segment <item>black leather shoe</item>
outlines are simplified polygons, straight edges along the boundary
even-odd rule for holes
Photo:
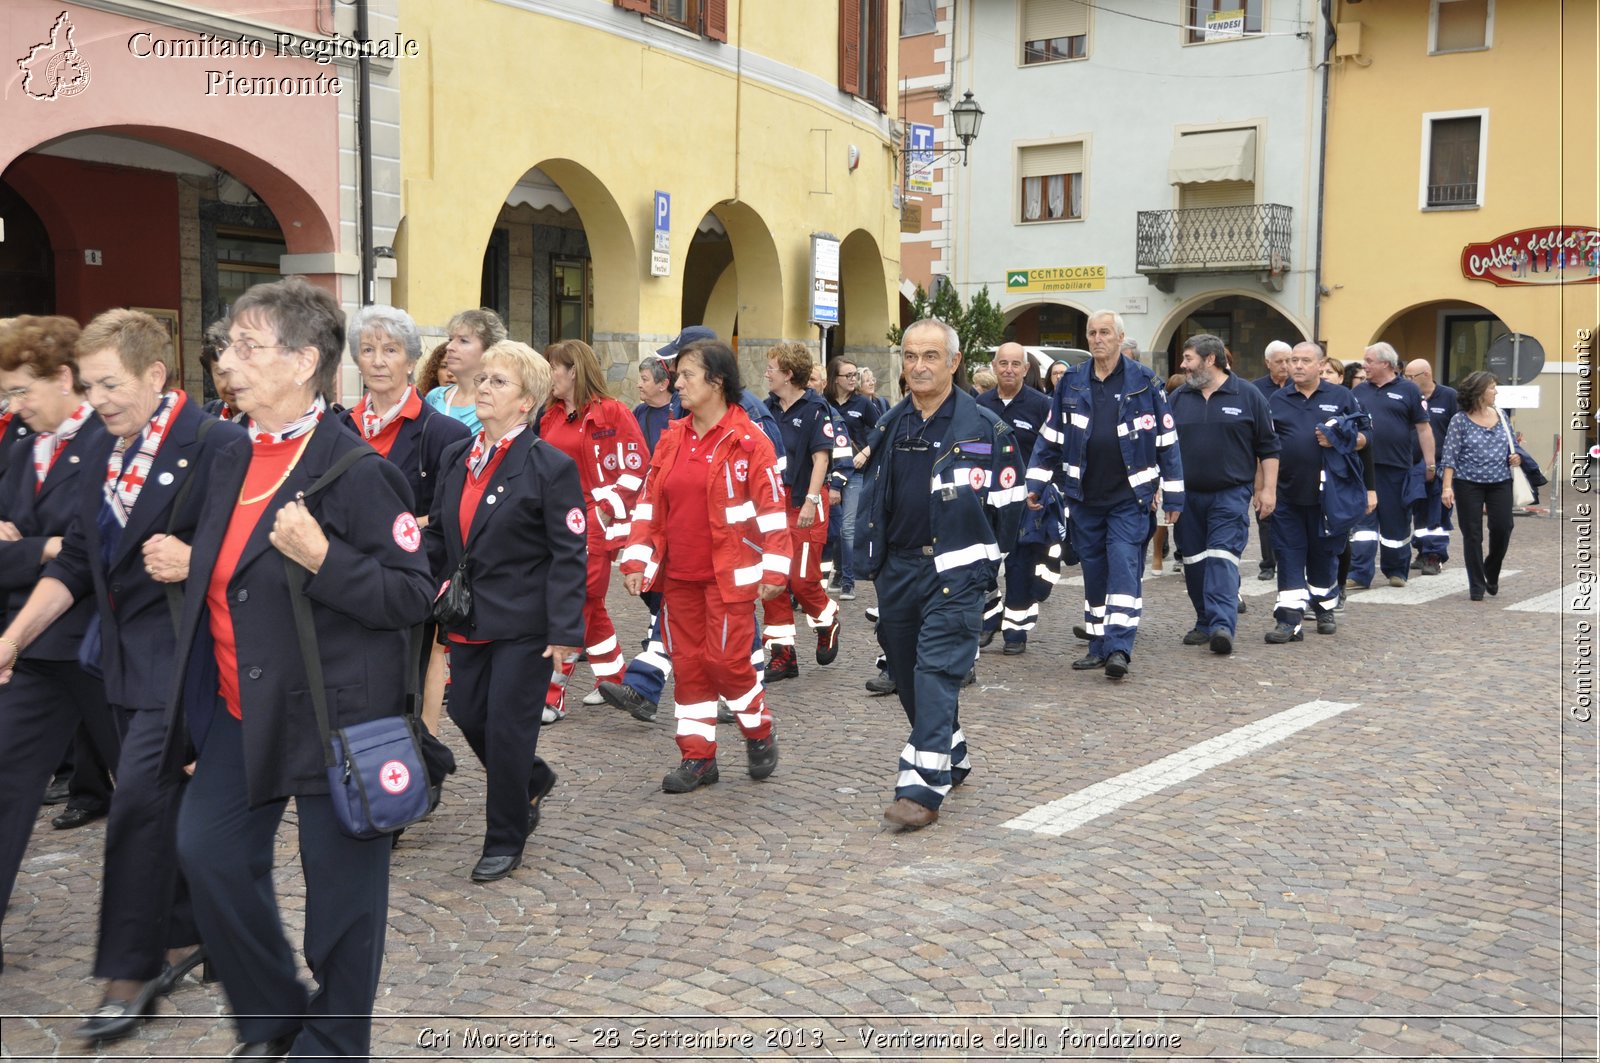
[[[1330,613],[1318,615],[1316,623],[1316,630],[1318,634],[1327,635],[1335,634],[1337,630],[1337,622],[1335,617]]]
[[[719,697],[718,701],[717,718],[719,724],[730,724],[735,722],[735,714],[729,705],[725,698]]]
[[[979,647],[986,648],[992,643],[995,633],[994,629],[982,631],[980,636]]]
[[[61,775],[53,778],[45,790],[42,802],[43,805],[56,805],[64,803],[70,795],[70,775]]]
[[[519,854],[505,854],[481,857],[471,873],[471,880],[480,883],[492,882],[506,877],[521,865],[523,855]]]
[[[1101,669],[1106,665],[1106,658],[1101,656],[1090,653],[1070,663],[1072,669],[1082,671]]]
[[[1209,638],[1209,646],[1212,653],[1219,655],[1230,655],[1233,651],[1233,635],[1225,628],[1219,627],[1212,632]]]
[[[1437,556],[1432,554],[1423,556],[1420,566],[1421,575],[1427,576],[1438,575],[1441,570],[1441,562]]]
[[[291,1049],[298,1035],[296,1033],[281,1036],[266,1042],[248,1042],[239,1044],[228,1054],[227,1058],[283,1059]]]
[[[1197,625],[1183,636],[1182,644],[1186,646],[1198,646],[1207,644],[1210,640],[1210,634],[1203,628]]]
[[[1075,638],[1082,641],[1091,641],[1091,636],[1083,625],[1073,625],[1072,632]]]
[[[175,965],[169,963],[157,978],[158,987],[156,991],[158,996],[166,996],[172,993],[195,967],[205,964],[206,958],[204,946],[196,946],[192,951]],[[203,968],[202,981],[207,982],[211,980],[209,965]]]
[[[89,810],[70,806],[67,810],[55,817],[51,821],[53,828],[59,830],[65,830],[78,828],[105,816],[106,810]]]
[[[1264,637],[1266,644],[1283,644],[1303,641],[1303,632],[1299,626],[1291,625],[1284,623],[1278,623],[1273,630],[1266,633]]]
[[[532,834],[538,828],[543,799],[550,793],[556,782],[556,775],[553,770],[548,769],[548,780],[545,786],[538,792],[530,795],[528,822],[528,834]]]
[[[75,1037],[94,1042],[107,1042],[121,1039],[134,1032],[146,1019],[155,1006],[156,999],[161,995],[160,986],[163,979],[159,976],[142,985],[131,1000],[104,1000],[100,1006],[86,1021],[72,1032]]]
[[[1238,600],[1237,611],[1239,615],[1243,615],[1247,614],[1248,610],[1247,602],[1241,597]]]
[[[1262,567],[1258,573],[1257,580],[1263,582],[1276,579],[1276,572],[1275,567]]]
[[[1027,645],[1026,641],[1009,641],[1004,644],[1003,655],[1010,656],[1022,655],[1026,653]]]
[[[1486,581],[1485,588],[1488,595],[1493,596],[1497,596],[1498,592],[1498,580]]]
[[[716,761],[713,757],[701,759],[684,758],[678,767],[664,776],[662,786],[663,792],[674,793],[687,793],[703,785],[710,785],[719,781],[719,773]]]
[[[597,687],[605,701],[615,707],[625,710],[636,719],[646,723],[654,722],[658,710],[658,706],[628,685],[611,682],[603,682]]]
[[[746,739],[748,775],[755,780],[762,780],[771,776],[778,762],[778,750],[774,735],[763,739]]]
[[[874,678],[866,681],[865,686],[868,691],[877,696],[893,694],[897,692],[897,686],[894,680],[884,669]]]
[[[1120,651],[1115,651],[1106,658],[1105,665],[1105,674],[1108,679],[1120,680],[1128,673],[1130,661],[1128,655]]]

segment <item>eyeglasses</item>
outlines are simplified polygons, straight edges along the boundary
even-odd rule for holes
[[[854,371],[850,372],[841,372],[837,375],[841,378],[850,379],[856,379],[859,375],[859,371]]]
[[[230,342],[219,349],[219,356],[231,351],[242,361],[248,362],[252,360],[257,352],[264,350],[278,350],[295,349],[284,345],[262,345],[248,339],[238,339]]]
[[[484,373],[478,373],[471,378],[474,386],[480,389],[487,384],[492,390],[501,391],[514,387],[514,381],[502,375],[491,375]]]

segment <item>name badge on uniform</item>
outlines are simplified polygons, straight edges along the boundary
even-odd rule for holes
[[[172,484],[174,480],[173,474],[170,472],[162,472],[157,479],[158,483],[164,486]]]

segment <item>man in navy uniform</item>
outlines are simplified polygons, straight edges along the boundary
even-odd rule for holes
[[[1268,373],[1250,382],[1260,391],[1264,398],[1270,399],[1271,395],[1289,382],[1288,361],[1292,346],[1283,340],[1273,340],[1266,345],[1262,356]],[[1262,558],[1257,578],[1261,581],[1274,580],[1276,575],[1276,563],[1270,526],[1266,518],[1257,518],[1258,536]]]
[[[1005,655],[1019,655],[1026,651],[1028,634],[1035,626],[1039,612],[1038,585],[1047,588],[1059,579],[1060,547],[1057,543],[1053,560],[1045,543],[1017,544],[1006,556],[1003,595],[998,585],[986,606],[980,646],[989,644],[996,630],[1002,631]],[[1028,362],[1023,346],[1010,341],[997,348],[991,366],[997,378],[997,387],[977,395],[977,402],[1011,425],[1022,460],[1029,459],[1049,410],[1049,400],[1041,391],[1024,385]]]
[[[1354,389],[1354,395],[1372,421],[1371,438],[1377,481],[1378,550],[1369,539],[1354,542],[1348,582],[1354,587],[1368,587],[1374,577],[1374,553],[1379,554],[1380,569],[1392,587],[1405,587],[1409,573],[1411,553],[1412,503],[1425,495],[1427,486],[1436,479],[1436,449],[1428,412],[1418,386],[1400,375],[1400,359],[1393,346],[1381,341],[1365,349],[1364,364],[1368,379]],[[1426,454],[1422,479],[1415,475]]]
[[[1215,335],[1200,334],[1187,339],[1180,361],[1187,381],[1169,399],[1185,469],[1185,518],[1173,528],[1177,551],[1184,559],[1184,577],[1196,615],[1195,627],[1183,638],[1184,645],[1208,645],[1214,654],[1231,654],[1237,625],[1240,556],[1247,543],[1251,510],[1266,528],[1276,503],[1279,444],[1271,422],[1267,401],[1258,389],[1230,374],[1225,344]]]
[[[1422,575],[1436,575],[1448,557],[1449,536],[1453,526],[1452,518],[1453,508],[1444,506],[1441,500],[1442,478],[1437,476],[1426,482],[1426,496],[1415,504],[1413,517],[1416,529],[1415,543]],[[1427,457],[1428,465],[1437,465],[1450,422],[1458,410],[1457,391],[1434,380],[1431,363],[1423,359],[1414,359],[1405,365],[1405,378],[1417,386],[1424,400],[1436,448]]]
[[[884,821],[902,830],[916,830],[935,822],[944,796],[972,770],[958,716],[959,690],[975,659],[984,596],[995,583],[999,560],[1014,544],[1024,492],[1023,462],[1010,427],[953,383],[961,359],[958,335],[945,323],[926,318],[908,327],[902,338],[902,364],[909,394],[880,419],[868,437],[856,555],[864,577],[876,580],[880,612],[876,633],[912,731],[899,759],[895,801],[884,811]]]
[[[1088,653],[1071,664],[1076,671],[1103,670],[1108,679],[1122,679],[1127,673],[1142,612],[1143,559],[1150,526],[1149,516],[1159,485],[1170,524],[1176,524],[1184,504],[1184,480],[1174,421],[1158,378],[1147,368],[1124,357],[1119,348],[1125,332],[1119,315],[1102,309],[1087,318],[1087,338],[1093,358],[1067,370],[1056,390],[1028,471],[1030,509],[1039,507],[1038,494],[1054,480],[1066,501],[1073,545],[1080,557],[1085,585],[1085,630],[1090,636]]]

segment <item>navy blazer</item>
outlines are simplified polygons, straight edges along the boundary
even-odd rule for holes
[[[324,755],[293,617],[284,558],[268,541],[277,511],[307,489],[349,449],[360,448],[368,453],[308,504],[330,542],[324,565],[304,583],[320,648],[331,728],[397,715],[404,708],[409,629],[427,617],[432,582],[409,507],[408,490],[400,471],[326,415],[297,463],[268,504],[245,547],[226,589],[238,656],[247,795],[252,807],[295,794],[321,794],[329,791]],[[213,569],[253,454],[248,438],[233,438],[220,447],[194,494],[203,500],[195,528],[169,704],[163,770],[177,771],[188,757],[190,741],[202,751],[214,712],[226,711],[218,696],[218,672],[207,595]]]
[[[16,525],[23,538],[0,543],[0,591],[7,593],[6,624],[16,617],[44,572],[43,550],[48,537],[68,535],[76,512],[77,487],[85,481],[103,483],[104,459],[97,466],[92,457],[109,437],[97,413],[92,415],[67,445],[36,492],[31,437],[11,448],[6,475],[0,482],[0,518]],[[91,600],[81,599],[37,638],[22,655],[23,660],[76,661],[84,635],[95,609]]]
[[[79,476],[75,518],[58,557],[47,566],[43,575],[60,580],[78,601],[93,592],[101,624],[102,657],[100,662],[109,703],[131,709],[157,709],[165,706],[171,686],[175,623],[164,584],[151,580],[144,566],[142,544],[154,535],[171,533],[184,542],[191,542],[202,501],[201,492],[192,487],[176,520],[172,511],[185,484],[191,477],[208,475],[213,458],[224,444],[246,438],[244,429],[235,424],[217,421],[190,399],[174,415],[126,526],[108,560],[99,520],[104,499],[105,471],[117,439],[110,433],[102,433],[85,456],[86,467],[101,474]],[[202,441],[197,437],[204,422],[213,422]]]
[[[463,423],[438,411],[424,400],[418,417],[402,422],[387,458],[402,471],[411,489],[416,514],[431,513],[444,452],[452,445],[472,436],[471,430]],[[341,422],[359,437],[361,433],[352,411],[346,410],[339,415]]]
[[[13,413],[3,432],[0,432],[0,484],[4,483],[10,464],[10,456],[18,444],[25,441],[31,442],[32,431],[27,426],[20,415]]]
[[[577,466],[565,453],[535,436],[530,427],[512,443],[492,477],[472,518],[466,548],[470,555],[468,573],[473,595],[473,612],[466,625],[446,630],[473,640],[536,638],[548,645],[583,646],[587,564],[586,507]],[[466,456],[470,444],[463,442],[447,450],[443,475],[423,537],[437,581],[450,579],[464,553],[459,509],[467,475]]]

